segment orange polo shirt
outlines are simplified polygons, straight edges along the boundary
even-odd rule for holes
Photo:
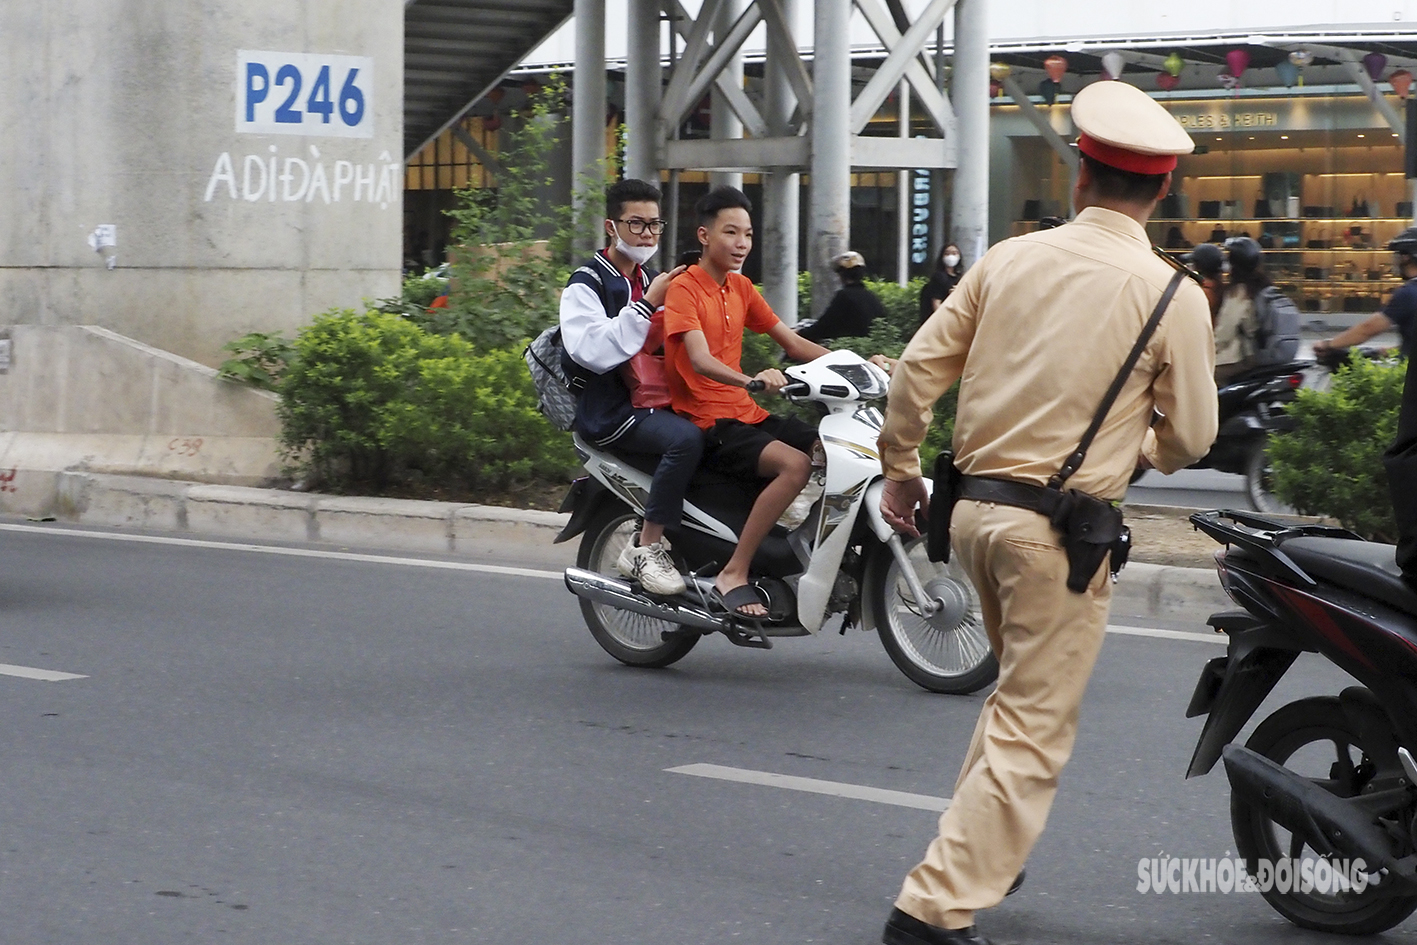
[[[766,334],[780,321],[749,279],[736,272],[728,273],[724,286],[720,286],[697,264],[672,282],[665,298],[665,347],[667,376],[673,410],[706,430],[712,428],[716,419],[735,419],[755,425],[770,415],[742,388],[723,384],[695,372],[682,340],[684,333],[701,329],[712,355],[726,365],[741,372],[743,328]]]

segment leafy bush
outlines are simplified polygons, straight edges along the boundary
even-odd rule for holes
[[[1287,412],[1297,425],[1293,431],[1273,438],[1269,446],[1276,494],[1302,514],[1328,516],[1371,540],[1396,542],[1397,530],[1381,456],[1395,437],[1406,366],[1374,363],[1358,355],[1334,374],[1328,391],[1301,390]]]
[[[508,347],[523,338],[532,337],[557,319],[560,293],[568,276],[574,219],[571,206],[546,207],[542,194],[552,175],[549,162],[566,121],[567,87],[556,75],[530,99],[527,109],[513,116],[516,128],[503,134],[495,189],[470,186],[456,191],[457,206],[448,213],[453,219],[448,307],[413,317],[433,332],[461,334],[480,349]]]
[[[233,354],[219,367],[219,375],[224,378],[244,383],[266,390],[276,390],[294,358],[294,349],[291,342],[280,332],[267,333],[252,332],[224,345],[222,350]]]
[[[568,436],[551,428],[537,410],[535,392],[517,348],[480,352],[459,336],[433,334],[394,314],[376,311],[333,310],[317,317],[295,340],[296,359],[279,387],[283,450],[291,467],[336,484],[368,483],[380,488],[410,477],[436,484],[500,488],[534,478],[547,478],[567,472],[573,456]]]

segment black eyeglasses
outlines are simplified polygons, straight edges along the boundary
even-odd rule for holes
[[[647,231],[657,236],[663,233],[666,226],[665,221],[657,219],[648,221],[636,218],[626,220],[618,220],[617,222],[625,224],[632,234],[641,235]]]

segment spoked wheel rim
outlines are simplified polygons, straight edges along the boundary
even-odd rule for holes
[[[928,561],[925,540],[918,539],[906,545],[907,555],[928,595],[945,600],[945,607],[928,617],[924,615],[897,563],[893,562],[887,575],[885,617],[899,646],[911,660],[923,669],[940,676],[961,676],[974,671],[992,655],[977,595],[971,581],[956,559],[947,564]]]
[[[677,625],[667,621],[597,603],[592,606],[603,630],[618,643],[629,650],[647,653],[662,649],[665,645],[662,633],[677,629]],[[616,564],[622,551],[633,539],[639,529],[637,518],[627,514],[624,518],[604,530],[593,549],[589,569],[601,574],[622,578]]]

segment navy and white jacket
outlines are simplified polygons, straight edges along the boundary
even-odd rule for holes
[[[572,274],[560,299],[560,323],[564,350],[563,366],[569,375],[585,384],[578,394],[575,430],[597,446],[612,444],[637,422],[641,413],[631,406],[629,391],[621,376],[620,367],[642,349],[648,334],[653,307],[642,299],[631,303],[631,283],[601,250]],[[657,273],[639,266],[635,274],[643,293]]]

